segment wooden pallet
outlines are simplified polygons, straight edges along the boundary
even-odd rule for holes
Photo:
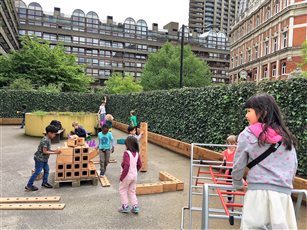
[[[102,187],[110,187],[111,186],[109,181],[107,177],[105,176],[100,176],[98,172],[96,170],[96,173],[98,177]]]
[[[65,208],[65,204],[59,204],[61,203],[53,204],[55,203],[51,204],[43,203],[45,204],[29,203],[20,203],[12,204],[6,203],[8,204],[0,204],[0,210],[62,210]]]
[[[75,180],[76,179],[72,180],[66,180],[58,181],[54,181],[54,183],[53,187],[55,188],[59,188],[62,186],[60,185],[67,184],[71,184],[72,187],[79,187],[81,186],[81,182],[88,181],[92,183],[92,185],[97,186],[98,184],[98,178],[96,177],[92,178],[82,178]]]
[[[6,203],[28,203],[45,202],[57,202],[61,200],[60,196],[47,196],[45,197],[2,197],[0,198],[0,202],[1,204]]]

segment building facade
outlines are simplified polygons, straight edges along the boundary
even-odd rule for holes
[[[230,52],[231,56],[230,67],[230,78],[231,82],[236,82],[240,77],[242,72],[247,72],[247,80],[252,81],[260,81],[264,79],[281,79],[288,78],[291,73],[297,70],[297,66],[301,61],[301,45],[307,38],[307,0],[263,0],[257,1],[253,1],[245,2],[245,7],[237,19],[231,30],[230,37]]]
[[[209,30],[212,24],[216,27],[221,31],[228,35],[230,31],[230,26],[234,21],[234,20],[238,14],[239,6],[239,0],[190,0],[189,11],[189,27],[191,31],[195,31],[199,33],[203,33]]]
[[[54,12],[50,14],[46,13],[39,4],[34,2],[27,5],[22,1],[17,0],[16,5],[20,24],[19,35],[34,35],[50,42],[51,48],[60,42],[64,44],[67,53],[71,53],[77,55],[77,63],[86,65],[86,73],[95,77],[97,84],[102,84],[112,73],[117,72],[124,75],[129,74],[137,78],[141,76],[142,71],[149,54],[158,51],[167,40],[175,44],[179,44],[181,40],[179,26],[177,22],[171,22],[160,29],[156,23],[152,24],[150,29],[145,20],[140,19],[136,21],[132,18],[128,18],[122,23],[115,23],[112,16],[108,16],[105,21],[99,19],[98,15],[93,11],[86,13],[79,9],[74,10],[72,15],[66,15],[62,13],[60,8],[54,8]],[[213,82],[228,82],[228,77],[227,73],[229,66],[229,49],[228,40],[226,37],[212,31],[212,32],[199,36],[195,34],[185,33],[185,43],[190,45],[194,53],[208,63],[213,73]]]
[[[18,35],[18,19],[16,9],[14,6],[14,0],[0,0],[0,55],[6,54],[19,48]]]

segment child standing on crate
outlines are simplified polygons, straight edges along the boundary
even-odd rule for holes
[[[50,125],[45,128],[46,134],[41,140],[37,150],[34,155],[35,166],[35,170],[28,182],[25,188],[26,190],[31,191],[37,191],[38,189],[37,187],[33,185],[34,181],[39,174],[40,174],[43,169],[44,171],[43,178],[42,187],[49,188],[53,188],[51,187],[53,186],[48,183],[49,170],[48,160],[50,155],[53,154],[60,154],[61,152],[59,149],[55,150],[51,150],[51,139],[53,139],[56,135],[58,131],[58,130],[55,126],[51,125]]]
[[[121,207],[117,211],[124,213],[132,212],[136,214],[139,212],[139,208],[138,201],[136,195],[137,172],[141,169],[142,165],[141,160],[139,154],[139,149],[138,142],[136,138],[129,135],[125,141],[126,150],[123,156],[123,161],[121,165],[122,170],[121,170],[119,190],[121,203]],[[129,200],[128,196],[129,196],[132,207],[129,206]]]
[[[99,148],[100,164],[100,176],[104,176],[106,171],[106,169],[110,159],[110,155],[111,151],[112,153],[114,152],[113,137],[112,133],[108,131],[110,130],[109,129],[106,124],[102,126],[102,131],[98,133],[98,139],[99,143],[97,147],[98,150]]]
[[[284,122],[279,108],[274,98],[267,94],[260,94],[249,98],[245,104],[246,111],[246,118],[250,125],[239,135],[237,149],[235,153],[234,165],[232,173],[234,187],[241,190],[243,187],[242,179],[247,165],[250,169],[247,176],[248,190],[244,198],[244,204],[241,225],[241,229],[297,229],[297,225],[291,195],[292,184],[297,168],[296,143],[296,139],[288,129]],[[271,152],[267,157],[260,161],[252,161],[265,152]],[[276,151],[266,151],[270,148]]]

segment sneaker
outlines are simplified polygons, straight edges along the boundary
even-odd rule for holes
[[[101,172],[100,175],[100,177],[104,177],[105,175],[106,174]]]
[[[140,210],[138,206],[136,205],[135,204],[131,210],[132,213],[137,214],[138,214]]]
[[[124,213],[129,213],[131,209],[130,209],[129,205],[125,206],[127,205],[122,205],[118,210],[119,212]]]
[[[43,182],[42,187],[49,188],[53,188],[53,186],[48,183],[44,183]]]
[[[36,186],[32,185],[31,187],[27,186],[25,186],[25,190],[30,191],[37,191],[38,189]]]

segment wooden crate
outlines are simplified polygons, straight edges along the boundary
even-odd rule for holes
[[[62,153],[57,155],[56,163],[58,164],[63,163],[63,164],[68,163],[74,162],[73,161],[73,148],[67,147],[63,147],[59,149],[62,151],[60,152]]]

